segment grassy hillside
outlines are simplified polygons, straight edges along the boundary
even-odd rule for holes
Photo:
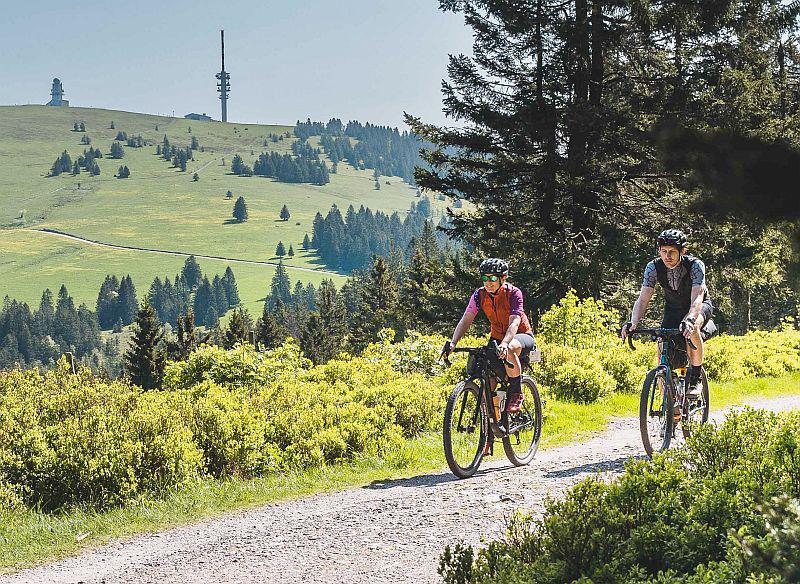
[[[230,174],[230,159],[238,152],[249,165],[263,151],[291,152],[292,137],[273,144],[267,136],[291,131],[291,127],[205,122],[99,109],[17,106],[0,108],[0,292],[30,302],[37,301],[43,287],[55,288],[65,281],[77,300],[93,304],[105,273],[131,273],[140,289],[147,287],[155,275],[174,274],[183,262],[183,258],[98,248],[31,231],[38,228],[51,228],[104,243],[261,261],[273,259],[278,240],[298,251],[305,232],[310,234],[315,212],[326,212],[334,203],[344,210],[350,204],[388,211],[409,209],[416,191],[397,178],[382,179],[381,189],[375,191],[371,171],[359,171],[342,162],[328,185],[287,184],[261,177],[238,177]],[[74,161],[87,147],[79,143],[85,134],[106,157],[119,130],[158,144],[166,133],[171,143],[184,148],[195,135],[206,152],[195,151],[195,159],[183,173],[155,155],[155,145],[137,149],[126,147],[123,160],[99,159],[100,176],[62,174],[57,177],[46,177],[54,159],[66,149]],[[233,264],[244,302],[253,310],[265,292],[274,268]],[[233,201],[224,198],[227,190],[246,198],[250,219],[244,224],[230,223]],[[284,258],[288,265],[310,268],[322,268],[315,255],[299,253],[293,258]],[[323,275],[292,270],[291,279],[318,282]],[[225,261],[200,262],[211,273],[225,271]],[[122,180],[113,177],[122,164],[129,166],[131,178]],[[280,221],[278,215],[282,205],[287,204],[292,214],[290,221]],[[86,134],[72,131],[74,121],[86,124]],[[200,178],[196,182],[191,179],[196,171]]]

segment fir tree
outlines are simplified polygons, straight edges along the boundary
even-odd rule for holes
[[[288,209],[287,205],[284,204],[280,212],[280,219],[284,221],[288,221],[291,216],[291,215]]]
[[[223,279],[228,305],[230,307],[235,307],[240,303],[240,299],[238,291],[238,287],[232,269],[229,265],[226,269]]]
[[[280,260],[272,279],[268,303],[271,308],[275,309],[277,301],[281,301],[284,305],[291,303],[291,284],[285,267]]]
[[[146,390],[161,388],[163,377],[166,361],[165,351],[163,345],[163,331],[156,317],[156,313],[146,300],[137,313],[134,328],[134,333],[129,347],[124,357],[126,371],[132,382]]]
[[[303,240],[302,245],[302,249],[305,250],[309,250],[311,246],[311,243],[308,234],[306,233]]]
[[[257,321],[256,328],[256,341],[261,347],[268,348],[274,348],[283,343],[287,335],[285,329],[280,325],[270,309],[267,303],[265,303],[263,312],[261,318]]]
[[[227,199],[232,199],[233,197],[233,195],[232,191],[228,190],[225,197]]]
[[[114,141],[111,146],[110,153],[111,158],[117,159],[121,159],[124,155],[124,150],[120,142]]]
[[[130,275],[126,275],[120,282],[118,302],[119,302],[119,311],[118,315],[124,325],[131,324],[136,317],[138,305],[136,290]]]
[[[241,223],[247,221],[248,217],[248,212],[246,203],[243,197],[239,196],[236,201],[234,207],[233,212],[233,216],[237,222]]]
[[[276,247],[275,255],[280,258],[281,258],[286,255],[286,249],[282,241],[279,241]]]
[[[361,313],[357,318],[357,325],[353,330],[354,343],[358,348],[362,348],[377,339],[377,333],[384,327],[397,327],[396,311],[398,298],[397,284],[394,275],[390,270],[386,260],[381,256],[376,256],[363,284],[359,289],[360,302],[363,307]]]
[[[287,253],[289,257],[294,257],[295,253],[292,245],[291,242]]]
[[[225,331],[223,344],[226,349],[231,349],[236,343],[242,343],[247,342],[248,334],[251,329],[252,324],[247,311],[242,308],[236,308],[232,314],[228,326]]]
[[[190,255],[185,261],[181,274],[185,282],[189,289],[196,289],[202,280],[202,271],[194,255]]]

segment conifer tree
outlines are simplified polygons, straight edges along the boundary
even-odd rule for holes
[[[114,141],[111,146],[110,153],[111,158],[118,159],[123,158],[124,154],[124,150],[120,142]]]
[[[157,319],[154,309],[145,301],[137,313],[134,326],[134,333],[129,347],[124,357],[126,371],[132,382],[146,390],[161,388],[166,361],[165,350],[163,344],[163,331]]]
[[[215,306],[210,305],[207,310],[205,316],[205,323],[204,323],[207,328],[211,328],[218,327],[219,323],[219,315],[217,310]]]
[[[248,313],[244,308],[239,307],[234,310],[224,334],[224,339],[223,344],[226,349],[231,349],[235,344],[247,342],[248,333],[252,326],[252,323]]]
[[[275,255],[280,258],[281,258],[286,255],[286,249],[282,241],[279,241],[276,247]]]
[[[240,303],[240,299],[238,291],[238,287],[232,269],[229,265],[226,269],[223,279],[228,305],[230,307],[235,307]]]
[[[233,194],[232,191],[228,190],[226,193],[226,199],[231,199],[233,198]]]
[[[119,302],[119,311],[118,315],[124,325],[131,324],[136,317],[138,305],[136,290],[130,275],[126,275],[120,282],[118,302]]]
[[[243,197],[239,196],[236,201],[234,207],[233,212],[233,216],[237,222],[241,223],[247,221],[248,217],[248,212],[246,203]]]
[[[309,250],[311,246],[311,243],[308,234],[306,233],[303,240],[302,245],[302,249],[305,250]]]
[[[270,293],[268,299],[271,308],[277,308],[276,302],[280,300],[284,304],[291,304],[291,285],[286,268],[280,260],[271,282]]]
[[[292,245],[291,242],[287,253],[289,257],[294,257],[295,253]]]
[[[194,301],[194,312],[198,320],[197,324],[201,324],[209,327],[214,325],[219,316],[216,306],[215,296],[211,284],[205,275],[196,290]],[[209,321],[209,310],[214,308],[214,318]]]
[[[265,303],[263,312],[261,318],[257,321],[256,328],[256,340],[259,346],[266,348],[274,348],[282,344],[287,335],[286,331],[278,322],[275,316],[270,309],[267,303]]]
[[[181,274],[186,284],[190,289],[194,289],[201,283],[203,275],[202,276],[202,271],[194,255],[190,255],[185,261]]]
[[[381,256],[376,256],[370,269],[365,278],[363,283],[358,289],[360,303],[362,307],[361,313],[356,318],[356,325],[353,330],[353,344],[358,348],[363,348],[369,343],[375,341],[380,330],[386,327],[396,327],[399,323],[395,316],[397,307],[398,295],[396,279],[385,259]]]
[[[287,205],[284,204],[280,212],[280,219],[284,221],[288,221],[291,216],[291,215],[288,209]]]

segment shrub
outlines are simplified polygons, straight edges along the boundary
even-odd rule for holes
[[[553,346],[547,348],[543,353],[543,359],[540,365],[536,367],[534,377],[552,391],[555,396],[561,399],[581,403],[592,403],[601,397],[614,391],[617,386],[617,382],[613,376],[606,371],[594,351],[584,351]]]
[[[445,582],[535,582],[539,583],[586,582],[791,582],[796,581],[800,522],[797,501],[773,498],[777,492],[796,499],[800,494],[800,457],[795,456],[800,435],[800,412],[779,416],[761,411],[751,410],[729,416],[721,427],[705,426],[687,443],[687,449],[649,460],[629,461],[623,475],[609,484],[590,478],[573,487],[562,500],[547,500],[542,518],[518,516],[509,523],[506,537],[479,550],[461,546],[446,549],[439,564]],[[758,509],[757,501],[773,501]]]
[[[562,300],[543,314],[540,321],[540,330],[538,336],[543,342],[567,347],[584,348],[606,347],[615,340],[615,335],[611,328],[619,322],[619,314],[613,310],[606,309],[603,302],[590,297],[582,300],[578,298],[574,290],[570,290]]]

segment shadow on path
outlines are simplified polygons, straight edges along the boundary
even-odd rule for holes
[[[619,472],[623,472],[625,462],[632,459],[642,458],[638,456],[624,456],[611,460],[600,461],[587,463],[572,467],[549,471],[544,474],[544,478],[564,478],[571,477],[582,474],[587,474],[612,471]]]

